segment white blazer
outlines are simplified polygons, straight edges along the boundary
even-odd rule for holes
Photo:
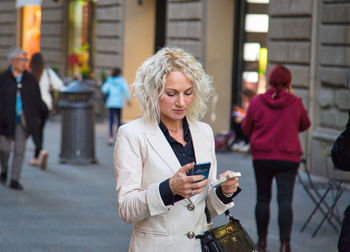
[[[174,175],[181,165],[167,140],[156,122],[152,123],[140,118],[120,127],[118,131],[114,153],[114,162],[116,178],[116,188],[120,217],[128,223],[135,223],[129,247],[129,252],[182,251],[201,252],[200,240],[188,238],[187,233],[193,232],[197,235],[207,230],[205,211],[206,204],[212,217],[219,215],[234,205],[232,202],[226,205],[218,198],[214,189],[209,190],[208,187],[201,193],[190,198],[195,206],[195,211],[189,211],[186,206],[190,203],[186,198],[169,206],[164,206],[159,190],[159,184]],[[199,121],[193,122],[188,121],[193,143],[194,150],[197,163],[211,162],[209,183],[217,178],[217,166],[215,153],[213,132],[209,125]]]

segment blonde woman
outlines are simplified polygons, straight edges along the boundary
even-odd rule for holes
[[[207,184],[217,179],[217,171],[213,132],[209,125],[199,121],[204,115],[207,107],[206,103],[213,91],[209,77],[195,58],[181,49],[173,48],[164,48],[144,62],[138,70],[134,84],[135,93],[141,105],[143,117],[120,127],[117,136],[114,155],[119,213],[123,220],[134,225],[133,231],[128,251],[201,251],[200,241],[194,237],[207,230],[205,207],[209,210],[211,217],[219,215],[234,205],[232,199],[239,191],[237,178],[229,180],[217,189],[209,188]],[[201,175],[189,176],[185,173],[191,170],[195,163],[204,163],[209,161],[211,165],[208,179],[203,180]],[[225,176],[232,171],[227,171],[218,177]]]

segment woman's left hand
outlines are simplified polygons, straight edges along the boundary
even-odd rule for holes
[[[237,176],[236,178],[231,178],[233,179],[228,180],[222,184],[221,183],[221,188],[223,193],[228,195],[236,192],[239,185]],[[229,170],[219,175],[218,178],[224,177],[233,172]]]

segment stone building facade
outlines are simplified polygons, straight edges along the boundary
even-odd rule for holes
[[[91,30],[93,38],[91,60],[96,80],[100,80],[100,73],[104,71],[108,74],[114,66],[121,67],[128,82],[132,84],[138,66],[155,52],[159,46],[166,45],[182,47],[189,51],[202,63],[206,70],[213,78],[216,95],[212,100],[205,120],[213,126],[214,133],[230,129],[230,124],[233,92],[237,92],[234,69],[235,55],[242,55],[234,51],[234,42],[241,40],[234,31],[238,6],[241,0],[134,0],[96,0],[94,4],[94,21]],[[347,111],[350,107],[349,91],[350,79],[350,2],[343,0],[270,0],[268,11],[270,21],[267,41],[268,55],[268,68],[276,64],[285,64],[293,73],[293,88],[296,95],[302,98],[312,121],[312,128],[306,133],[302,134],[303,144],[306,156],[314,173],[325,175],[325,162],[329,146],[345,125],[347,120]],[[68,73],[68,28],[69,10],[68,1],[43,0],[42,5],[41,40],[41,51],[44,55],[48,65],[57,67],[62,77]],[[21,11],[17,9],[13,0],[1,0],[0,5],[0,69],[7,66],[7,54],[14,45],[20,46],[20,37]],[[123,117],[127,120],[131,120],[139,116],[139,108],[134,100],[134,106],[125,109]],[[163,28],[158,25],[165,24]]]
[[[16,46],[17,40],[17,11],[15,7],[15,2],[10,0],[0,1],[0,27],[1,25],[0,34],[0,68],[5,69],[8,64],[7,56],[9,52],[10,48]]]
[[[329,151],[334,141],[346,124],[350,107],[350,48],[350,5],[349,1],[335,0],[305,0],[301,1],[293,0],[271,0],[269,9],[270,23],[270,30],[268,36],[268,44],[269,54],[268,59],[270,66],[277,64],[284,64],[291,69],[293,78],[292,84],[296,95],[302,97],[312,122],[311,129],[303,137],[304,149],[313,173],[326,176],[331,164],[329,158]]]

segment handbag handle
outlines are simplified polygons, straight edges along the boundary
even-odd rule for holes
[[[206,206],[205,209],[205,211],[207,223],[210,224],[211,224],[212,220],[210,215],[209,210]],[[225,213],[225,217],[229,218],[231,220],[235,220],[231,213],[230,212],[228,208],[224,213]]]

